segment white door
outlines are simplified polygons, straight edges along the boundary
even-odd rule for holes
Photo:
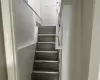
[[[57,15],[58,17],[57,8],[57,0],[41,0],[41,10],[42,24],[44,26],[56,26],[57,22]]]

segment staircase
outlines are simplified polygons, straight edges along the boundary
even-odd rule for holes
[[[39,27],[38,37],[38,41],[36,49],[35,58],[33,69],[32,75],[31,76],[31,80],[59,80],[59,56],[58,52],[55,48],[55,41],[56,31],[56,27],[54,26],[48,26],[44,27]]]

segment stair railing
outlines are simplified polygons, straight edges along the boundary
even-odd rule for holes
[[[63,28],[62,30],[63,27],[61,25],[57,25],[59,26],[55,26],[57,27],[56,30],[56,49],[62,49],[62,36],[63,36],[62,32]]]
[[[62,49],[62,41],[63,31],[62,18],[62,10],[63,6],[62,1],[64,0],[62,0],[60,4],[60,9],[58,17],[58,19],[56,27],[56,49]]]

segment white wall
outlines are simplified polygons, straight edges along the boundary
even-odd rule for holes
[[[16,37],[17,41],[16,39],[17,43],[17,48],[30,44],[34,42],[34,28],[35,24],[34,26],[34,20],[33,11],[26,5],[24,1],[20,0],[14,0],[13,3],[13,13],[14,17],[13,15],[14,18],[15,32]]]
[[[19,80],[31,80],[31,76],[33,68],[34,57],[36,44],[31,44],[22,48],[17,51],[18,53],[18,66],[19,76]]]
[[[99,75],[100,71],[99,73],[100,69],[100,66],[99,68],[100,64],[100,0],[94,0],[94,10],[93,23],[92,36],[91,46],[90,59],[89,72],[89,76],[88,80],[100,80],[100,73]]]
[[[70,5],[64,5],[63,8],[63,42],[62,55],[62,80],[70,80],[70,73],[69,75],[70,69],[70,53],[69,48],[70,42],[69,44],[70,40],[69,42],[70,32],[69,32],[71,25],[72,21],[71,16],[72,18],[72,6]]]
[[[32,8],[36,11],[39,16],[41,16],[40,11],[40,7],[41,1],[39,0],[28,0],[28,2]]]
[[[64,4],[63,9],[63,42],[62,57],[62,80],[78,80],[76,79],[77,75],[76,58],[75,46],[76,48],[75,44],[75,40],[76,38],[75,39],[76,35],[75,37],[76,33],[75,35],[76,25],[75,26],[76,22],[75,24],[76,18],[75,16],[76,12],[76,6],[75,8],[76,4],[76,1],[74,0],[70,3],[68,3]]]
[[[81,34],[81,49],[80,58],[80,62],[81,76],[81,80],[88,80],[89,65],[90,55],[91,41],[92,32],[93,18],[93,0],[83,0],[82,3],[83,7],[82,8],[82,19]]]
[[[57,15],[56,8],[57,8],[56,4],[56,0],[41,0],[41,9],[40,7],[41,11],[42,23],[43,26],[56,26],[57,22]]]
[[[76,34],[75,32],[76,36],[76,43],[75,41],[76,49],[76,73],[77,75],[76,80],[88,80],[89,65],[90,55],[91,41],[92,31],[93,11],[93,1],[91,0],[77,0],[76,7],[77,7],[76,10],[77,11],[76,14]]]
[[[7,80],[7,76],[6,65],[6,59],[5,54],[4,43],[3,30],[2,20],[1,11],[1,1],[0,3],[0,80]]]
[[[37,42],[38,27],[36,26],[36,21],[39,22],[41,24],[41,21],[42,19],[40,19],[41,18],[41,14],[40,14],[40,4],[41,4],[41,1],[40,0],[28,0],[28,3],[32,7],[35,12],[33,12],[33,17],[35,18],[33,20],[35,21],[33,22],[35,26],[34,27],[34,41]],[[37,15],[35,14],[36,11]],[[37,16],[37,15],[39,15]]]
[[[63,56],[63,62],[62,60],[63,65],[66,65],[61,69],[66,69],[62,71],[63,80],[88,80],[89,65],[90,55],[91,40],[92,30],[93,11],[93,1],[91,0],[76,0],[78,1],[72,0],[66,0],[65,2],[64,0],[64,5],[67,5],[65,8],[65,10],[69,10],[68,9],[70,10],[65,12],[65,16],[64,18],[65,20],[63,21],[65,26],[66,26],[67,28],[69,24],[73,24],[69,26],[70,27],[69,32],[70,33],[68,33],[66,28],[62,29],[64,30],[63,32],[67,31],[63,35],[63,47],[65,47],[62,54]],[[68,5],[71,6],[72,8],[72,15],[70,12],[71,8],[68,8]],[[67,36],[68,34],[69,41],[68,43],[67,37],[65,40],[65,36]],[[66,66],[67,68],[64,67]],[[72,18],[72,22],[71,20]]]
[[[36,45],[35,34],[34,30],[36,26],[35,23],[36,25],[36,21],[34,21],[36,17],[34,16],[34,12],[30,9],[23,0],[14,0],[12,1],[13,15],[13,22],[14,26],[15,36],[17,51],[17,57],[18,65],[17,63],[18,68],[18,72],[19,80],[30,80],[31,78],[32,69],[33,65],[35,50]]]
[[[35,50],[34,37],[34,20],[33,13],[30,8],[26,6],[26,4],[22,1],[24,0],[10,0],[10,3],[9,0],[1,0],[2,4],[2,8],[3,24],[4,35],[5,45],[6,61],[7,65],[8,80],[30,80],[31,76],[33,63],[34,59]],[[3,74],[2,78],[4,76]],[[1,37],[0,39],[2,39]],[[24,69],[23,67],[24,65]]]

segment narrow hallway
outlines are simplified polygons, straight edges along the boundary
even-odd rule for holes
[[[3,72],[6,71],[6,67],[8,71],[4,73],[5,77],[7,72],[7,74],[8,80],[94,80],[92,74],[94,71],[91,69],[97,70],[99,66],[97,66],[97,67],[93,65],[95,62],[95,65],[99,65],[99,56],[98,56],[100,52],[98,46],[97,46],[100,40],[99,39],[99,28],[100,26],[98,26],[99,21],[97,15],[99,16],[99,14],[97,14],[99,10],[98,8],[99,4],[96,7],[97,9],[95,14],[94,9],[94,5],[93,0],[1,0],[1,14],[2,12],[1,18],[3,26],[1,26],[0,31],[0,37],[2,38],[0,42],[2,43],[0,46],[1,53],[0,54],[2,58],[0,60],[1,60],[0,67],[1,69],[1,64],[3,61],[3,66],[2,71],[0,69],[1,75],[3,70]],[[0,79],[3,78],[3,75]],[[97,74],[97,72],[93,74]],[[95,16],[92,15],[94,14]],[[93,36],[91,35],[94,34]],[[92,53],[92,58],[91,56]],[[94,61],[93,63],[91,62]]]

